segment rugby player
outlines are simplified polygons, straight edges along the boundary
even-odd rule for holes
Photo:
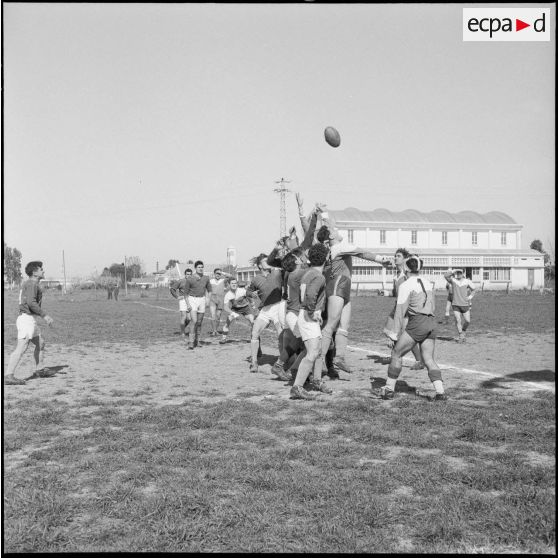
[[[396,271],[393,281],[393,289],[392,293],[395,298],[397,298],[399,287],[407,278],[405,270],[405,260],[411,255],[405,248],[400,248],[395,251],[394,260]],[[419,370],[424,368],[424,364],[421,359],[420,348],[417,344],[412,349],[413,355],[415,356],[416,362],[411,366],[411,370]],[[391,330],[397,306],[397,300],[394,307],[387,320],[384,332]],[[388,334],[388,347],[391,349],[394,343]],[[403,325],[406,326],[406,321]]]
[[[206,293],[211,294],[211,286],[209,277],[204,275],[204,266],[203,261],[199,260],[194,263],[195,273],[191,276],[185,279],[183,293],[186,303],[186,308],[191,317],[192,327],[190,328],[189,337],[188,349],[192,350],[199,345],[199,336],[201,332],[202,324],[205,313],[206,299]]]
[[[335,356],[332,361],[335,367],[348,373],[353,371],[345,360],[345,356],[348,342],[348,331],[351,314],[351,304],[350,300],[351,290],[352,260],[353,256],[383,264],[389,263],[389,258],[376,254],[344,241],[338,230],[331,226],[323,225],[317,232],[317,241],[330,247],[330,257],[324,268],[324,274],[326,278],[326,302],[327,320],[322,332],[322,354],[325,355],[329,349],[332,342],[333,335],[335,332]]]
[[[186,338],[190,332],[185,331],[191,319],[187,309],[187,305],[184,293],[184,289],[186,278],[191,277],[193,271],[189,268],[184,271],[185,278],[171,282],[169,290],[170,290],[171,295],[179,301],[180,323],[180,331],[182,336]]]
[[[4,385],[24,385],[27,381],[15,377],[15,371],[30,342],[35,346],[34,352],[35,368],[34,377],[49,377],[55,375],[55,371],[45,368],[43,364],[45,343],[36,320],[37,316],[43,318],[49,327],[54,321],[42,308],[42,290],[39,283],[44,276],[43,262],[37,261],[30,261],[25,268],[25,272],[29,278],[22,283],[19,295],[19,315],[16,321],[17,333],[17,344],[15,349],[10,355],[6,372],[3,379]]]
[[[247,296],[246,289],[238,286],[238,280],[235,278],[231,278],[229,284],[229,289],[224,296],[224,308],[228,315],[225,326],[223,328],[223,338],[219,341],[222,345],[227,342],[230,327],[233,321],[243,315],[249,322],[252,327],[254,323],[254,318],[251,306]]]
[[[322,321],[322,312],[325,306],[326,298],[326,280],[323,274],[324,265],[329,251],[325,245],[319,243],[310,247],[308,253],[309,267],[305,272],[300,281],[300,307],[297,324],[306,352],[299,365],[295,380],[290,392],[290,399],[311,399],[315,397],[303,388],[304,384],[312,371],[313,377],[312,383],[316,390],[327,393],[333,392],[321,379],[322,373],[321,355],[322,345],[321,341],[322,335],[321,325]]]
[[[217,336],[222,312],[224,308],[225,289],[229,280],[233,276],[217,268],[214,271],[214,277],[210,279],[211,287],[211,293],[209,296],[209,303],[211,326],[210,336]]]
[[[434,399],[438,401],[447,399],[445,392],[440,369],[434,359],[435,339],[434,325],[435,303],[435,295],[432,282],[421,280],[419,273],[423,263],[418,256],[412,255],[404,261],[408,278],[399,286],[393,329],[389,334],[394,343],[390,363],[388,368],[386,385],[378,389],[372,387],[372,394],[382,399],[394,399],[396,383],[402,368],[402,359],[417,343],[420,348],[422,359],[428,371],[428,375],[436,391]],[[406,316],[408,320],[405,326]]]
[[[258,313],[253,325],[251,335],[251,349],[250,372],[254,373],[258,373],[258,353],[260,349],[260,336],[264,329],[272,322],[279,338],[282,331],[279,314],[279,309],[282,298],[282,274],[280,269],[271,267],[267,261],[267,255],[262,253],[255,259],[255,263],[262,275],[256,275],[246,289],[247,295],[250,299],[255,296],[259,297]]]
[[[449,270],[444,276],[451,287],[453,292],[452,307],[458,332],[458,337],[454,340],[460,343],[465,342],[466,332],[470,325],[471,319],[470,311],[475,288],[471,280],[464,277],[462,269]]]

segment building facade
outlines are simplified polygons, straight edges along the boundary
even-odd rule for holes
[[[358,246],[383,255],[392,256],[398,248],[405,248],[410,252],[419,254],[424,262],[423,274],[435,283],[436,288],[444,288],[446,283],[443,274],[450,268],[461,268],[474,284],[484,289],[539,289],[544,287],[544,256],[535,250],[522,248],[522,226],[505,213],[495,211],[483,214],[471,211],[452,213],[439,210],[425,213],[414,210],[395,212],[384,209],[365,211],[354,208],[342,210],[329,210],[329,218],[347,241]],[[394,270],[359,258],[354,258],[352,283],[355,289],[373,289],[390,291]],[[253,267],[238,268],[239,279],[247,280],[256,273]]]

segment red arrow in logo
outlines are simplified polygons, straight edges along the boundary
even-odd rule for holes
[[[530,25],[530,24],[523,22],[522,20],[516,19],[516,31],[519,31],[524,29],[531,26]]]

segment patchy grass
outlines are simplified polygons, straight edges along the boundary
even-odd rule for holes
[[[73,405],[33,399],[23,408],[7,401],[5,411],[4,543],[6,552],[232,552],[338,552],[501,553],[508,552],[553,553],[555,544],[555,418],[553,397],[539,392],[534,397],[513,399],[487,391],[488,407],[471,409],[466,399],[439,405],[405,395],[391,402],[375,401],[363,395],[326,402],[308,402],[231,400],[157,407],[120,406],[85,398]],[[81,413],[85,404],[91,413]]]

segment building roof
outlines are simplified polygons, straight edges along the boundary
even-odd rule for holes
[[[441,210],[436,210],[426,213],[411,209],[396,212],[383,208],[376,209],[371,211],[364,211],[352,207],[342,210],[328,210],[332,218],[337,222],[350,222],[415,223],[419,222],[437,224],[446,223],[465,224],[474,224],[474,223],[495,225],[504,224],[509,224],[513,225],[518,224],[510,216],[502,212],[494,211],[482,214],[474,211],[463,211],[456,213],[452,213]]]

